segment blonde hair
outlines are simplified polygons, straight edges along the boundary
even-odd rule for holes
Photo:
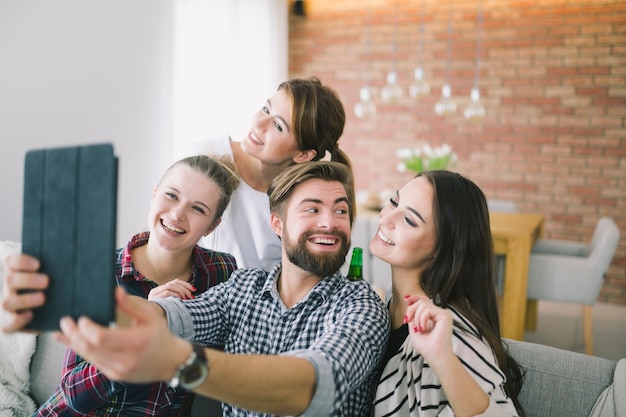
[[[177,166],[182,165],[188,166],[193,170],[204,175],[216,183],[221,191],[221,197],[218,203],[215,214],[215,221],[220,219],[226,208],[230,202],[232,194],[239,185],[240,179],[233,162],[229,156],[225,155],[221,156],[193,155],[179,160],[170,166],[165,172],[159,182],[159,185],[169,174],[172,169]]]

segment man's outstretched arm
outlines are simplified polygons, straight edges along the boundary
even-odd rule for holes
[[[172,335],[169,331],[163,314],[155,314],[156,309],[161,310],[159,306],[137,297],[129,296],[119,287],[116,296],[119,310],[130,320],[127,327],[106,328],[82,317],[78,322],[66,317],[61,322],[62,333],[57,334],[58,339],[95,365],[112,380],[141,383],[159,381],[168,381],[175,375],[177,368],[189,358],[192,348],[190,343]],[[314,366],[306,359],[289,356],[259,355],[236,355],[205,348],[209,366],[209,373],[205,382],[193,391],[246,409],[281,415],[299,415],[307,409],[315,392],[316,375]]]

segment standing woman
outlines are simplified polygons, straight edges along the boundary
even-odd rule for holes
[[[249,134],[240,141],[234,141],[227,137],[209,140],[198,144],[197,152],[218,155],[231,155],[241,180],[220,226],[212,236],[199,242],[203,246],[233,254],[239,267],[259,267],[269,271],[281,258],[281,242],[270,227],[270,215],[267,191],[273,179],[286,168],[294,164],[322,159],[328,154],[331,160],[350,165],[348,157],[338,146],[338,141],[343,132],[345,121],[344,107],[335,91],[321,83],[319,79],[313,77],[308,79],[291,79],[280,84],[276,92],[259,110],[253,117]]]
[[[422,173],[402,187],[381,212],[379,230],[369,246],[372,254],[390,264],[392,273],[392,293],[389,305],[392,322],[392,332],[374,402],[374,415],[379,416],[512,416],[523,415],[517,396],[521,387],[521,371],[517,364],[508,354],[501,340],[493,268],[493,250],[488,211],[484,194],[474,183],[459,174],[448,171],[432,171]]]
[[[239,180],[229,159],[219,160],[202,155],[185,158],[173,164],[165,173],[153,192],[148,218],[149,231],[134,235],[126,247],[118,249],[116,255],[116,280],[128,293],[145,298],[176,296],[183,299],[189,299],[226,280],[237,266],[234,256],[201,248],[197,244],[198,240],[212,232],[218,224]],[[36,416],[184,416],[190,415],[192,395],[183,389],[172,389],[167,383],[129,384],[111,381],[94,366],[67,348],[61,382],[51,397],[37,411]]]

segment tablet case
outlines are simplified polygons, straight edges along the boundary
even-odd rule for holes
[[[114,321],[115,311],[114,293],[115,285],[115,244],[117,193],[117,161],[110,143],[83,146],[45,149],[28,151],[25,158],[24,194],[22,238],[22,252],[37,257],[41,263],[40,270],[50,276],[50,283],[46,293],[46,305],[34,310],[34,318],[27,328],[43,331],[59,330],[59,319],[65,316],[77,317],[86,316],[105,326]]]

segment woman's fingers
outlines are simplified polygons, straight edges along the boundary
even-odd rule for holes
[[[415,332],[427,332],[433,329],[438,317],[438,314],[444,310],[434,305],[431,300],[424,296],[412,296],[404,298],[408,301],[406,322],[411,323],[411,329]]]
[[[157,298],[164,298],[172,296],[175,296],[181,299],[194,299],[193,292],[195,289],[192,284],[177,279],[167,283],[154,288],[150,292],[148,298],[150,300]]]

